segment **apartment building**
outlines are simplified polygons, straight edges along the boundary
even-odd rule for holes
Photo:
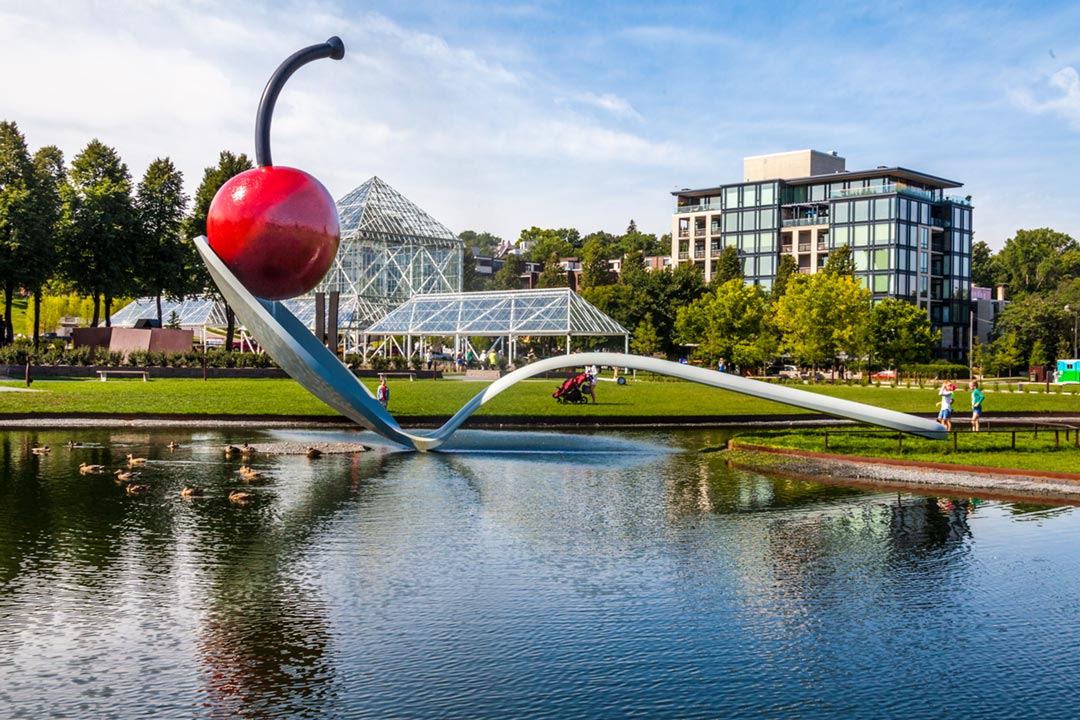
[[[967,357],[969,331],[972,210],[970,197],[945,194],[963,183],[900,167],[879,166],[870,170],[848,171],[845,159],[834,152],[803,150],[744,158],[743,182],[672,192],[678,201],[672,220],[672,258],[677,262],[695,262],[710,280],[725,247],[737,248],[746,282],[770,289],[782,254],[792,254],[801,273],[812,273],[824,267],[830,251],[845,244],[851,248],[858,280],[878,298],[903,298],[926,309],[934,327],[943,331],[938,356],[960,361]]]

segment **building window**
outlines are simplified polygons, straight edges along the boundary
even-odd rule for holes
[[[759,274],[765,276],[770,276],[775,273],[774,266],[775,260],[774,256],[770,255],[766,256],[764,255],[759,258],[758,264]]]
[[[867,245],[869,240],[869,225],[857,225],[852,228],[852,245],[857,247]]]
[[[850,203],[845,202],[841,203],[834,203],[832,207],[832,219],[834,224],[839,223],[845,223],[849,222],[850,214]]]
[[[866,222],[869,220],[870,200],[860,200],[852,203],[852,218],[853,222]]]
[[[776,187],[774,183],[767,183],[760,186],[761,190],[760,195],[760,205],[773,205],[775,202],[775,189]]]
[[[878,293],[887,293],[889,290],[889,280],[891,276],[886,274],[875,274],[873,277],[873,292]]]
[[[888,270],[890,265],[889,260],[890,250],[886,249],[873,250],[874,258],[874,270]]]

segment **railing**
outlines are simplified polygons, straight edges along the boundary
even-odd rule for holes
[[[781,252],[790,253],[792,252],[793,245],[790,243],[786,243],[788,244],[781,244]]]
[[[983,427],[978,432],[953,430],[947,431],[952,443],[953,452],[958,450],[958,436],[962,435],[971,437],[997,434],[1010,436],[1010,449],[1016,450],[1016,434],[1032,433],[1037,440],[1041,427],[1046,435],[1052,430],[1054,435],[1054,448],[1060,448],[1062,432],[1066,443],[1072,442],[1075,447],[1080,448],[1080,430],[1077,426],[1064,423],[1032,422],[1030,431],[1025,428],[1026,423],[1000,429],[991,429],[989,421],[984,419],[980,422]],[[830,449],[829,440],[830,433],[834,437],[844,435],[884,435],[888,437],[895,435],[893,431],[871,430],[850,430],[824,429],[824,449]],[[895,432],[899,450],[903,451],[903,432]],[[988,448],[980,447],[975,452],[985,452]],[[1017,471],[1020,475],[1024,471]]]
[[[971,200],[966,197],[954,196],[947,196],[943,199],[947,202],[960,205],[971,206]]]
[[[798,252],[809,252],[811,248],[810,247],[811,244],[808,242],[800,242],[798,245]]]
[[[698,212],[713,211],[717,211],[721,210],[720,205],[706,204],[700,204],[696,205],[687,205],[677,206],[676,210],[676,214],[694,213]]]
[[[695,231],[695,237],[705,237],[706,235],[705,228],[701,227],[703,228],[696,228]]]
[[[816,217],[783,219],[782,224],[783,227],[803,226],[822,225],[829,225],[829,216],[814,216]]]
[[[683,260],[689,259],[689,252],[687,251],[680,251],[678,254],[678,259]]]
[[[678,237],[681,238],[685,238],[689,237],[689,231],[687,230],[679,230],[678,233]]]
[[[939,202],[941,198],[935,196],[933,192],[920,189],[897,183],[876,186],[833,190],[830,194],[830,198],[847,198],[873,195],[897,193],[935,202]]]
[[[702,259],[705,257],[705,253],[704,249],[695,249],[694,254],[694,259]]]

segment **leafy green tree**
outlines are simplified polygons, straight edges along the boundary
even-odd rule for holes
[[[973,284],[980,287],[992,288],[995,286],[993,254],[986,242],[978,241],[972,244],[971,265],[971,276]]]
[[[140,295],[149,295],[155,297],[158,324],[162,323],[161,296],[180,297],[191,290],[188,279],[184,274],[189,245],[185,242],[182,233],[188,199],[183,189],[183,175],[168,158],[157,158],[148,167],[136,190],[136,206],[141,227],[141,254],[138,277]]]
[[[580,289],[610,284],[612,280],[607,251],[603,242],[597,235],[593,234],[587,237],[582,249]]]
[[[474,292],[486,289],[490,282],[490,278],[481,276],[477,269],[476,259],[473,254],[471,247],[466,246],[463,253],[462,274],[462,290],[465,292]]]
[[[798,273],[798,269],[797,262],[794,256],[785,253],[781,255],[777,270],[771,290],[772,297],[774,300],[782,296],[786,291],[787,285],[791,277]]]
[[[824,272],[835,275],[853,276],[855,271],[855,264],[851,249],[848,245],[841,245],[830,252],[826,261]]]
[[[0,337],[0,344],[8,344],[14,340],[12,313],[15,291],[21,286],[25,265],[31,261],[32,245],[31,237],[34,220],[33,202],[35,187],[34,169],[24,137],[14,122],[0,122],[0,278],[4,293],[3,333]]]
[[[870,351],[873,357],[890,367],[899,368],[909,364],[929,362],[933,349],[940,341],[940,332],[933,330],[926,311],[908,302],[892,298],[886,298],[875,304],[871,312],[868,337]]]
[[[244,154],[235,155],[228,150],[220,151],[218,165],[205,168],[202,180],[196,192],[191,213],[185,222],[183,232],[186,238],[191,239],[206,234],[206,221],[213,198],[222,185],[236,175],[254,167],[251,160]],[[192,279],[188,294],[205,292],[221,301],[222,297],[210,277],[208,272],[191,244],[185,256],[185,276]],[[235,315],[231,307],[226,304],[226,329],[225,348],[227,352],[232,350],[235,331]]]
[[[69,183],[64,189],[64,220],[65,240],[61,257],[62,272],[81,293],[92,297],[94,310],[91,325],[97,327],[104,310],[106,326],[110,324],[112,298],[133,290],[138,233],[138,220],[133,200],[130,173],[115,150],[94,139],[73,160],[69,172]]]
[[[743,280],[744,278],[741,261],[740,261],[737,248],[730,246],[724,248],[717,261],[716,271],[712,279],[711,284],[714,288],[724,284],[729,281],[734,279]]]
[[[619,238],[617,244],[618,248],[623,254],[639,252],[646,257],[667,254],[670,250],[670,240],[666,249],[654,234],[640,233],[635,221],[631,219],[625,234]]]
[[[1023,354],[1014,332],[1008,332],[999,336],[992,344],[992,351],[995,369],[999,372],[1006,369],[1008,376],[1012,376],[1014,368],[1021,365],[1023,361]]]
[[[566,287],[568,283],[566,270],[561,267],[558,254],[552,253],[544,264],[544,268],[537,282],[537,288],[555,288]]]
[[[789,281],[786,293],[775,303],[775,323],[781,334],[780,349],[798,359],[801,364],[816,366],[831,363],[840,352],[855,357],[862,355],[871,308],[871,292],[860,285],[851,275],[823,272],[812,275],[797,275]]]
[[[742,367],[762,366],[775,350],[766,341],[772,337],[765,329],[767,307],[765,296],[760,287],[747,285],[740,279],[732,279],[691,303],[679,309],[675,325],[677,339],[682,344],[697,344],[694,356],[713,366],[722,358]]]
[[[1075,240],[1068,235],[1048,228],[1041,228],[1032,230],[1018,230],[1012,238],[1008,239],[1000,252],[994,257],[995,277],[1006,284],[1011,297],[1016,298],[1027,293],[1046,293],[1054,289],[1062,280],[1076,276],[1080,270],[1080,247]]]
[[[630,348],[634,353],[645,356],[655,356],[662,352],[664,344],[652,320],[651,314],[647,314],[634,330],[630,343]]]
[[[972,367],[975,372],[982,373],[990,366],[992,360],[989,348],[976,337],[974,337],[971,351],[971,361]]]
[[[470,230],[460,232],[458,236],[464,243],[466,251],[473,250],[477,251],[481,256],[493,256],[495,252],[502,243],[502,238],[485,231],[480,233]]]
[[[24,286],[31,291],[33,299],[33,342],[35,347],[39,346],[41,329],[40,310],[44,286],[54,279],[60,250],[60,224],[63,213],[62,202],[62,190],[66,183],[66,171],[62,152],[58,147],[50,145],[39,149],[33,156],[36,189],[34,195],[35,218],[33,240],[32,261],[27,264],[24,275]]]
[[[1065,339],[1071,342],[1072,337],[1073,317],[1056,298],[1030,294],[1024,294],[1004,306],[995,321],[994,336],[1010,335],[1017,347],[1017,351],[1021,360],[1012,364],[1017,365],[1031,355],[1036,342],[1040,341],[1044,348],[1057,347],[1060,341]]]
[[[496,290],[515,290],[521,288],[520,277],[523,270],[523,262],[520,255],[514,254],[507,254],[503,259],[503,264],[495,273],[493,277],[492,288]]]
[[[580,237],[578,231],[574,229],[542,229],[534,226],[526,230],[521,231],[517,244],[519,248],[528,247],[525,257],[528,261],[542,263],[554,252],[561,258],[573,254],[575,247],[580,247]]]
[[[1050,363],[1046,347],[1041,339],[1037,339],[1033,344],[1031,353],[1028,360],[1029,367],[1034,366],[1044,366]]]

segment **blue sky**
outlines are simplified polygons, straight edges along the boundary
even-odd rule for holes
[[[278,102],[273,128],[274,160],[315,173],[337,198],[376,174],[455,231],[488,230],[511,240],[530,225],[622,232],[631,218],[648,232],[669,232],[673,190],[737,181],[743,156],[807,148],[838,151],[851,170],[896,164],[965,183],[959,193],[974,196],[976,237],[997,250],[1018,228],[1049,226],[1080,238],[1080,205],[1071,171],[1080,153],[1080,3],[806,3],[314,2],[0,2],[0,61],[7,70],[0,95],[0,117],[18,122],[32,148],[57,143],[70,159],[93,137],[117,148],[137,180],[155,157],[167,155],[184,171],[191,193],[222,148],[253,155],[253,116],[264,84],[279,62],[296,49],[337,34],[346,42],[346,59],[309,65],[293,76]]]

